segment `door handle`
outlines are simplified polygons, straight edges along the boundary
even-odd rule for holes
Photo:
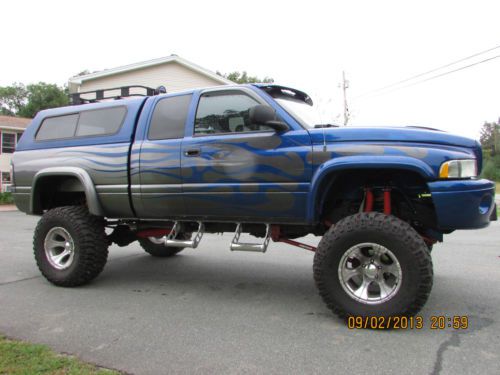
[[[188,157],[195,157],[200,155],[201,153],[200,149],[189,149],[184,151],[184,155]]]

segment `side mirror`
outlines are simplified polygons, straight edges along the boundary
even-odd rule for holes
[[[264,125],[269,127],[273,129],[278,132],[282,132],[289,129],[288,125],[282,121],[276,120],[276,111],[272,108],[266,105],[260,105],[260,104],[253,107],[249,109],[249,117],[250,123],[260,125]]]

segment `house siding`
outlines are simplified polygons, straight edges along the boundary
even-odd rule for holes
[[[6,183],[3,183],[2,178],[2,174],[8,174],[10,171],[10,166],[11,160],[13,153],[4,151],[2,146],[3,142],[3,134],[7,133],[10,134],[16,134],[16,144],[19,135],[23,133],[27,125],[30,123],[31,119],[7,116],[0,115],[0,191],[4,191],[10,185],[10,181]]]
[[[204,87],[220,85],[221,83],[202,74],[188,68],[174,61],[163,64],[121,73],[82,82],[79,92],[91,91],[131,85],[141,85],[155,88],[161,85],[165,86],[168,92],[176,92],[199,87]]]

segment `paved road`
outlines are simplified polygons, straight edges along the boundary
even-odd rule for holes
[[[101,276],[90,285],[74,289],[54,288],[39,275],[31,255],[31,238],[36,219],[17,212],[2,212],[0,216],[0,331],[9,336],[48,344],[57,351],[72,353],[87,361],[137,374],[293,374],[316,373],[451,374],[498,374],[500,366],[500,224],[495,223],[486,230],[454,233],[434,249],[435,284],[430,299],[421,314],[427,325],[431,315],[469,315],[471,327],[465,331],[423,329],[416,331],[351,331],[330,313],[319,298],[312,280],[312,253],[280,244],[272,244],[267,254],[232,253],[227,249],[231,236],[207,235],[199,249],[186,251],[171,259],[155,259],[142,252],[136,244],[123,248],[111,247],[110,260]]]

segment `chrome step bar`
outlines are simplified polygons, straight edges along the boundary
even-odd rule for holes
[[[266,223],[266,234],[263,243],[259,244],[260,243],[240,243],[239,241],[242,230],[242,224],[238,222],[234,237],[230,245],[230,251],[241,251],[256,252],[260,252],[265,253],[269,244],[271,238],[271,234],[270,225]]]
[[[194,237],[190,240],[181,240],[175,239],[179,233],[181,229],[181,224],[177,221],[176,221],[171,231],[165,238],[164,242],[165,246],[172,247],[192,248],[196,248],[200,242],[203,236],[205,228],[203,222],[198,222],[198,229]]]

